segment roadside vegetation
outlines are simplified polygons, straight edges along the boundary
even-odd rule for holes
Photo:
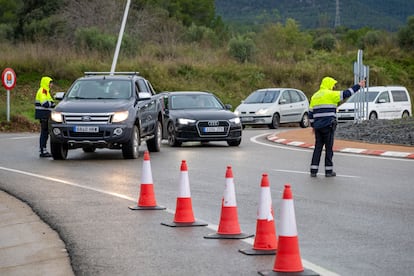
[[[353,64],[356,60],[358,48],[364,50],[364,63],[370,67],[370,86],[396,84],[406,86],[414,99],[414,17],[410,17],[406,26],[394,33],[366,28],[356,30],[344,28],[303,30],[295,20],[289,19],[284,22],[269,23],[244,31],[235,31],[214,15],[214,1],[186,1],[197,3],[197,8],[178,5],[184,0],[160,1],[134,1],[130,11],[116,71],[137,71],[152,82],[158,92],[178,90],[204,90],[213,92],[234,108],[249,94],[256,89],[268,87],[293,87],[303,90],[309,98],[319,87],[320,81],[324,76],[329,75],[337,79],[339,88],[347,88],[353,84]],[[34,4],[0,0],[9,12],[0,15],[0,70],[10,66],[17,73],[17,86],[10,92],[11,122],[6,121],[6,90],[0,87],[0,131],[37,131],[37,124],[34,119],[34,98],[42,75],[50,75],[54,80],[53,92],[65,91],[75,79],[83,75],[85,71],[110,71],[113,56],[124,9],[124,1],[97,0],[85,1],[38,1]]]

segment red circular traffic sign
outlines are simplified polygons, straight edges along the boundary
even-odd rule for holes
[[[10,90],[14,88],[16,84],[16,75],[13,69],[9,68],[7,68],[3,70],[2,75],[1,77],[3,86],[8,90]]]

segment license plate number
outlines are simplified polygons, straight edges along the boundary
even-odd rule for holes
[[[91,133],[95,133],[99,132],[99,127],[97,126],[75,126],[74,128],[74,132],[78,132]]]
[[[224,127],[222,126],[218,126],[220,127],[204,127],[203,131],[206,132],[224,132]]]
[[[250,122],[254,120],[253,117],[241,117],[241,120],[244,122]]]

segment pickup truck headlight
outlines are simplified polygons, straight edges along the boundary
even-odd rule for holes
[[[178,121],[179,124],[186,125],[193,123],[194,123],[197,121],[192,119],[179,118]]]
[[[62,123],[63,121],[63,117],[61,112],[52,111],[51,114],[51,119],[55,122]]]
[[[120,112],[115,112],[113,116],[112,121],[114,123],[116,123],[124,121],[128,118],[129,112],[127,111],[124,111]]]

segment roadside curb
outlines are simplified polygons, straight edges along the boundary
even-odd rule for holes
[[[359,154],[379,156],[386,157],[392,157],[401,158],[414,159],[414,152],[387,151],[383,150],[371,150],[359,148],[333,147],[334,152],[350,153]],[[267,140],[277,143],[285,145],[298,147],[312,149],[314,148],[314,144],[307,143],[299,141],[296,141],[278,137],[277,134],[272,134],[267,136]]]

